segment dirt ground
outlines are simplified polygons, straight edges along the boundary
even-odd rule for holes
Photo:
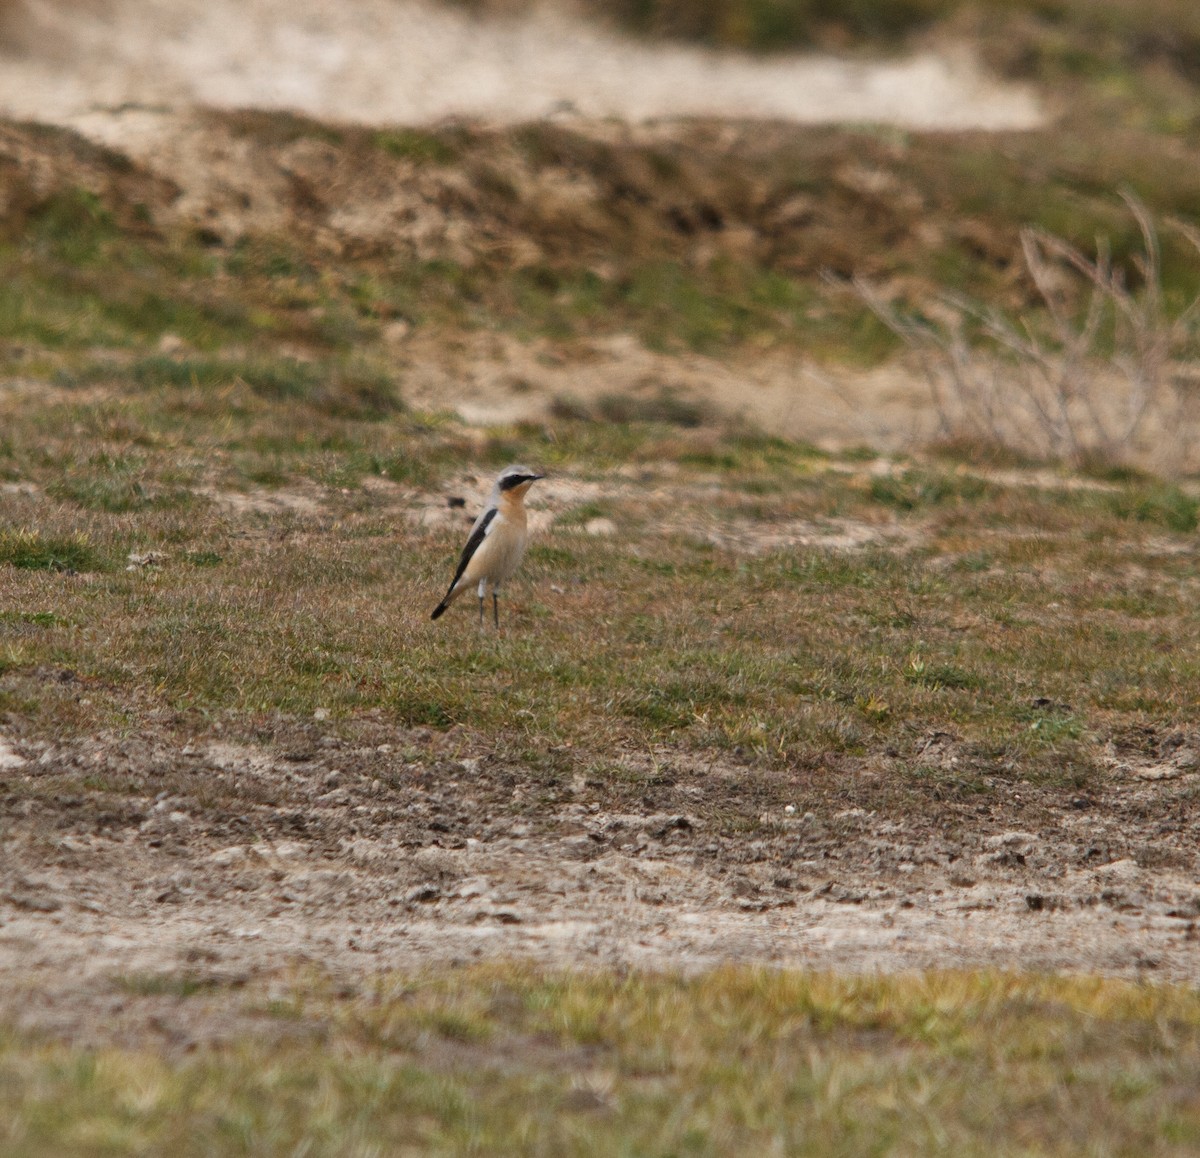
[[[491,335],[479,335],[452,351],[415,340],[404,350],[412,368],[406,383],[408,397],[421,406],[451,406],[467,423],[483,425],[545,420],[557,400],[566,399],[590,407],[605,396],[622,395],[631,399],[652,398],[664,387],[717,419],[746,421],[751,427],[832,450],[867,446],[896,453],[928,441],[938,428],[928,381],[917,370],[895,363],[869,371],[818,365],[790,353],[770,353],[737,360],[655,353],[625,334],[596,340],[569,362],[549,356],[550,348]]]
[[[673,750],[622,753],[619,764],[645,777],[642,807],[619,813],[601,805],[602,786],[578,777],[557,799],[464,732],[403,731],[368,718],[337,730],[326,721],[285,725],[266,742],[216,739],[181,747],[152,730],[134,738],[3,739],[5,852],[0,880],[0,1001],[14,1022],[86,1039],[161,1035],[178,1045],[230,1030],[229,1014],[150,990],[132,1001],[130,979],[171,977],[201,989],[262,983],[309,964],[349,984],[378,971],[516,957],[549,966],[685,969],[742,961],[844,972],[964,967],[1080,971],[1196,982],[1196,920],[1200,915],[1196,821],[1188,805],[1200,780],[1200,737],[1147,737],[1137,751],[1112,752],[1111,777],[1102,790],[1066,800],[1022,785],[978,804],[947,801],[925,815],[892,815],[856,807],[889,773],[887,756],[827,769],[817,784],[773,779],[735,765],[697,764]],[[84,768],[110,780],[139,775],[175,786],[157,795],[32,794],[22,784]],[[923,739],[924,759],[951,770],[958,759],[956,738],[938,732]],[[210,778],[237,789],[238,811],[205,803]],[[713,819],[760,809],[753,836]]]

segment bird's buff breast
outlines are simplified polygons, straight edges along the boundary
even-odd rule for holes
[[[505,521],[497,524],[491,534],[487,536],[468,566],[464,578],[472,582],[487,578],[495,585],[507,579],[517,570],[525,551],[526,539],[524,526],[516,527]]]

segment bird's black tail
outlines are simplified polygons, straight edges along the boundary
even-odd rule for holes
[[[438,619],[447,609],[449,605],[447,600],[443,600],[433,611],[430,618],[434,620]]]

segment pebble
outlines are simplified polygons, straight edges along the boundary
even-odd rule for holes
[[[24,758],[18,754],[4,737],[0,735],[0,770],[17,768],[23,766],[26,762]]]

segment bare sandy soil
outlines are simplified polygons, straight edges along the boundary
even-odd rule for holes
[[[619,763],[648,778],[642,806],[626,814],[606,810],[582,776],[556,799],[463,732],[400,731],[368,718],[337,732],[325,722],[281,726],[271,743],[215,740],[181,748],[153,732],[125,740],[101,735],[76,742],[3,740],[5,851],[0,877],[0,1000],[15,1021],[90,1038],[160,1033],[180,1043],[229,1029],[188,1002],[129,1000],[129,979],[166,975],[204,985],[241,985],[311,964],[349,982],[376,971],[517,956],[547,965],[693,969],[731,961],[855,971],[981,966],[1198,980],[1196,919],[1200,916],[1196,824],[1185,807],[1200,780],[1200,746],[1193,736],[1149,737],[1139,752],[1113,752],[1111,779],[1103,790],[1063,802],[1023,785],[979,804],[946,802],[927,815],[887,815],[855,806],[888,771],[888,758],[828,770],[815,811],[813,785],[769,781],[736,765],[696,764],[672,751],[625,752]],[[82,767],[110,779],[141,774],[172,786],[156,796],[34,795],[21,785]],[[959,758],[954,737],[936,733],[923,739],[924,759],[952,769]],[[713,818],[761,808],[758,831],[747,839]],[[216,782],[226,803],[210,804]]]
[[[694,354],[668,355],[648,350],[630,334],[591,341],[568,361],[554,355],[549,345],[486,334],[470,337],[455,351],[421,339],[403,342],[402,354],[410,367],[405,393],[416,405],[451,407],[467,422],[482,425],[545,420],[558,399],[591,406],[604,396],[619,395],[635,400],[653,398],[665,388],[719,420],[745,420],[750,426],[833,450],[863,445],[896,452],[924,444],[936,433],[938,420],[928,381],[916,370],[895,362],[870,370],[822,366],[788,351],[730,360]]]
[[[805,123],[868,121],[924,128],[1029,128],[1042,118],[1032,92],[985,77],[964,52],[953,55],[926,53],[897,61],[856,63],[822,55],[763,60],[690,48],[640,45],[551,10],[508,20],[481,20],[460,9],[413,0],[151,0],[22,0],[10,4],[0,31],[0,48],[7,48],[0,73],[0,113],[99,131],[129,106],[158,109],[191,105],[291,109],[315,116],[368,123],[424,123],[449,116],[472,116],[508,123],[566,113],[631,120],[696,116],[777,119]]]

